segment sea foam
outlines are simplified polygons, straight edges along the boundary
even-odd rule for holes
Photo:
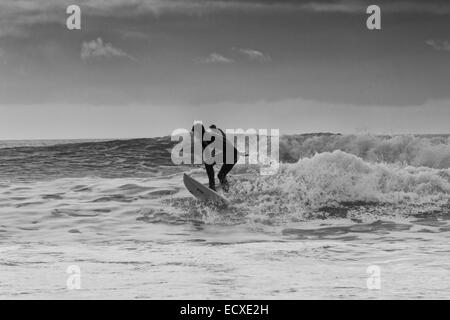
[[[278,174],[270,176],[248,176],[244,179],[236,179],[233,190],[233,195],[238,203],[245,203],[246,208],[256,208],[252,211],[275,215],[293,214],[303,217],[308,213],[342,207],[353,208],[360,206],[371,206],[393,211],[393,207],[400,208],[404,215],[421,212],[448,211],[450,198],[450,169],[438,169],[386,163],[372,163],[354,155],[341,151],[319,153],[309,158],[304,158],[295,163],[282,165]]]
[[[340,150],[357,156],[365,160],[372,162],[405,163],[414,166],[425,166],[433,168],[444,169],[450,167],[450,137],[447,135],[408,135],[386,136],[366,134],[362,135],[310,134],[312,135],[287,135],[282,137],[280,143],[280,159],[285,162],[293,162],[305,157],[310,157],[317,153],[329,152]]]

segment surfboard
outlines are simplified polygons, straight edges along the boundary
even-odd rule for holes
[[[212,190],[186,174],[184,174],[183,179],[184,184],[188,190],[193,196],[202,201],[210,201],[222,205],[227,206],[230,204],[228,200],[215,191]]]

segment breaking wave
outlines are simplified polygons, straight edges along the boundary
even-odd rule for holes
[[[442,213],[448,213],[450,206],[450,169],[437,169],[425,167],[404,166],[399,164],[373,163],[368,162],[354,155],[341,151],[319,153],[310,158],[301,159],[296,163],[282,165],[278,174],[270,176],[262,176],[248,175],[244,178],[236,179],[232,190],[235,203],[241,204],[256,213],[261,213],[267,217],[284,216],[303,218],[336,215],[342,217],[348,217],[353,212],[361,210],[366,213],[372,211],[376,214],[383,215],[396,215],[407,216],[416,214],[437,212]]]
[[[294,162],[301,158],[310,157],[318,153],[331,152],[338,150],[355,155],[365,160],[372,162],[400,163],[415,166],[424,166],[432,168],[444,169],[450,167],[450,136],[446,135],[402,135],[394,136],[364,135],[313,134],[312,134],[310,135],[298,135],[282,136],[280,143],[280,160],[286,162]]]
[[[286,221],[338,218],[363,219],[381,219],[389,216],[408,217],[419,215],[450,215],[450,136],[392,136],[313,134],[280,137],[280,156],[281,164],[278,174],[262,176],[257,165],[238,165],[230,175],[231,189],[227,195],[233,206],[226,212],[210,208],[198,202],[185,189],[182,182],[182,172],[188,172],[205,184],[207,179],[203,166],[174,166],[170,159],[170,150],[174,144],[169,137],[141,139],[30,146],[17,146],[0,149],[0,183],[3,188],[0,194],[0,214],[3,218],[17,216],[17,211],[39,210],[44,217],[64,214],[69,219],[74,215],[110,216],[124,212],[138,215],[142,222],[184,223],[192,221],[235,223],[260,222],[271,224]]]

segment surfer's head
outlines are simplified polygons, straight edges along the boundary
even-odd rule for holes
[[[191,133],[196,134],[200,134],[201,132],[201,136],[202,138],[206,131],[202,123],[200,122],[195,122],[191,130]]]

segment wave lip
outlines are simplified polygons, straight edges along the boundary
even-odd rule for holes
[[[391,136],[369,135],[371,134],[359,135],[321,134],[312,134],[310,135],[300,135],[282,136],[280,143],[280,157],[283,162],[294,162],[301,158],[314,156],[317,153],[332,152],[336,150],[340,150],[357,156],[365,160],[372,162],[380,162],[408,164],[414,166],[425,166],[440,169],[450,168],[450,135],[403,135]]]

